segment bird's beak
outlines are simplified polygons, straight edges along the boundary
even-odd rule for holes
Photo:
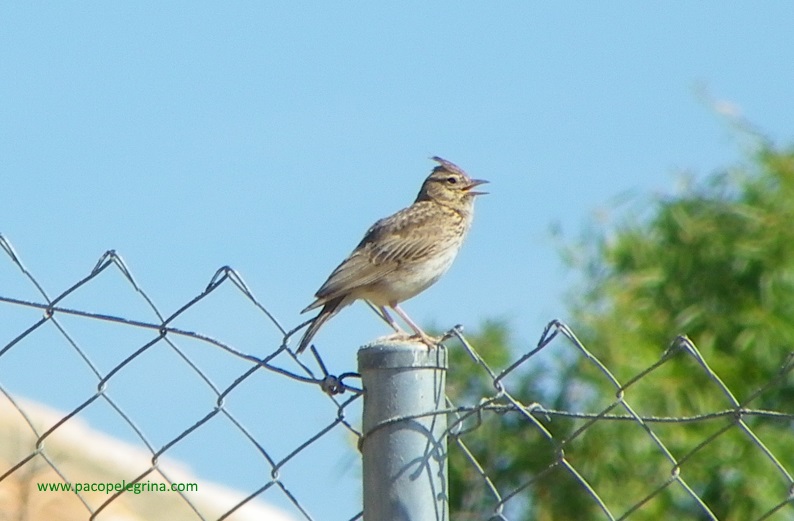
[[[485,195],[489,192],[473,191],[471,190],[480,185],[488,183],[490,181],[479,179],[472,179],[470,183],[464,190],[468,193],[472,195]]]

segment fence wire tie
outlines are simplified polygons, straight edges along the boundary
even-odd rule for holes
[[[462,324],[456,324],[455,326],[443,334],[443,336],[439,339],[439,343],[443,343],[445,341],[462,334],[464,327]]]
[[[482,413],[483,409],[482,406],[484,401],[488,399],[482,399],[480,405],[463,417],[456,413],[456,418],[452,425],[447,427],[447,433],[455,438],[459,438],[464,435],[477,429],[483,424]],[[466,426],[466,421],[470,419],[473,415],[475,421]]]
[[[320,388],[328,395],[332,396],[340,394],[344,394],[346,390],[356,390],[346,385],[343,380],[349,377],[355,377],[360,378],[359,373],[349,372],[339,375],[338,377],[333,375],[326,375],[320,382]]]
[[[538,402],[534,402],[526,406],[523,407],[527,414],[535,416],[536,415],[541,415],[545,418],[548,423],[552,422],[551,416],[548,410],[539,403]]]
[[[331,396],[342,394],[348,389],[355,392],[360,390],[348,386],[343,382],[347,378],[360,378],[360,374],[353,372],[347,372],[337,376],[330,374],[314,345],[310,345],[310,349],[318,364],[323,374],[323,378],[318,381],[323,392]]]

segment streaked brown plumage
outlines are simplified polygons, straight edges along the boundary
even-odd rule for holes
[[[366,300],[378,308],[387,322],[397,331],[402,332],[387,312],[386,307],[392,308],[429,347],[434,342],[398,307],[400,303],[418,294],[437,281],[450,267],[459,250],[472,221],[474,198],[484,192],[475,192],[473,188],[488,181],[470,178],[465,172],[452,163],[438,157],[432,157],[438,164],[424,182],[414,203],[392,215],[376,222],[353,251],[332,273],[315,295],[317,299],[304,309],[302,313],[322,306],[321,311],[310,324],[299,344],[297,353],[304,351],[320,327],[341,309],[359,299]]]

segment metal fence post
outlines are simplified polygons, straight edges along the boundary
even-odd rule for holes
[[[447,365],[447,350],[442,347],[429,350],[425,344],[412,341],[388,340],[380,339],[358,351],[358,363],[364,389],[362,453],[363,461],[363,521],[449,521],[448,504],[446,416],[436,412],[445,408],[445,380]]]

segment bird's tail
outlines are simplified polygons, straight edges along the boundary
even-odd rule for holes
[[[326,303],[316,317],[312,321],[301,339],[296,352],[298,354],[302,353],[308,346],[314,336],[322,325],[339,311],[343,305],[344,297],[339,297]]]

